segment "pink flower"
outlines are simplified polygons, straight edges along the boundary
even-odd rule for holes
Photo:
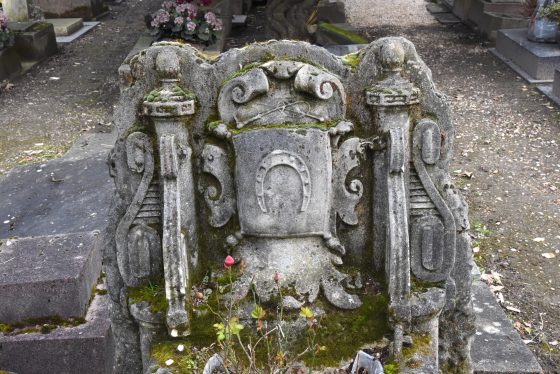
[[[194,22],[190,21],[189,21],[186,26],[188,30],[192,32],[193,31],[196,29],[196,24]]]
[[[229,268],[233,265],[235,261],[233,257],[229,255],[225,258],[224,262],[224,266],[225,268]]]
[[[165,1],[162,3],[162,7],[165,9],[171,9],[176,5],[175,2],[171,1]]]
[[[183,3],[182,4],[178,4],[176,7],[176,11],[181,14],[185,13],[188,7],[187,8],[187,4]]]
[[[207,22],[211,29],[215,30],[213,31],[218,31],[222,29],[222,23],[221,19],[217,18],[217,17],[214,12],[208,11],[204,16],[206,22]]]
[[[175,24],[180,25],[184,23],[184,18],[180,16],[178,17],[176,17],[174,21]]]
[[[279,281],[279,274],[276,270],[275,272],[274,277],[274,281],[277,285]]]
[[[7,28],[8,23],[8,19],[7,15],[2,11],[4,10],[0,10],[0,29],[4,29]]]

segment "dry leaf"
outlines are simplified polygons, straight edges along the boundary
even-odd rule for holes
[[[521,313],[521,310],[517,308],[510,306],[506,306],[506,309],[513,312],[517,313]]]
[[[540,255],[548,259],[551,259],[556,257],[557,256],[553,253],[547,252],[549,253],[543,253]]]
[[[535,238],[532,240],[535,242],[542,242],[546,239],[545,238],[539,237]]]

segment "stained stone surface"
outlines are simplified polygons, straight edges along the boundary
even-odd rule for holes
[[[496,301],[493,293],[489,290],[487,285],[477,280],[473,284],[473,305],[476,316],[476,332],[471,351],[474,367],[474,372],[478,374],[508,374],[513,373],[520,374],[527,373],[536,374],[543,373],[535,357],[514,329],[501,307]]]
[[[555,43],[552,44],[531,42],[527,38],[527,28],[520,28],[514,29],[499,30],[497,34],[496,45],[496,51],[506,59],[509,60],[520,69],[525,72],[529,79],[540,81],[552,81],[554,77],[554,69],[560,62],[560,50]]]
[[[28,319],[53,316],[70,317],[80,317],[85,315],[88,307],[92,290],[95,286],[101,270],[101,251],[98,231],[85,233],[66,234],[19,239],[3,239],[0,248],[0,314],[0,323],[10,323]]]
[[[107,170],[107,155],[114,138],[112,134],[88,134],[81,137],[63,157],[40,164],[26,166],[14,169],[0,179],[0,195],[4,197],[0,202],[0,238],[37,236],[97,230],[103,231],[107,224],[107,215],[110,199],[114,188]]]
[[[109,313],[108,297],[97,295],[93,300],[85,318],[86,322],[76,327],[58,328],[47,334],[32,333],[9,336],[0,335],[0,370],[22,374],[43,374],[47,373],[68,374],[113,374],[114,342],[111,332]]]
[[[150,367],[150,348],[155,336],[189,335],[192,309],[189,293],[194,282],[207,271],[201,264],[213,263],[220,267],[226,252],[245,262],[245,273],[236,282],[232,297],[246,297],[251,283],[261,300],[271,299],[275,285],[272,274],[280,272],[279,286],[290,290],[290,305],[312,305],[320,294],[334,307],[344,310],[357,308],[362,303],[343,264],[378,274],[386,279],[393,349],[397,357],[412,334],[429,337],[428,349],[416,352],[413,360],[401,358],[404,372],[419,373],[437,370],[471,372],[470,345],[475,326],[471,303],[471,257],[467,207],[448,175],[454,130],[446,97],[435,89],[430,72],[409,41],[402,38],[383,38],[364,47],[351,59],[335,56],[322,48],[302,42],[285,41],[256,44],[222,53],[216,60],[209,60],[189,46],[160,42],[128,58],[120,68],[121,98],[114,113],[118,137],[110,157],[110,169],[116,188],[108,228],[105,259],[115,337],[117,373],[139,372]],[[166,283],[167,315],[151,315],[144,302],[129,303],[128,289],[158,281]],[[426,287],[410,287],[420,281]]]

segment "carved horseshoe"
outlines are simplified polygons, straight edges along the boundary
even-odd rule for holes
[[[310,174],[306,164],[298,155],[284,150],[276,150],[273,151],[263,158],[258,167],[256,175],[256,193],[259,206],[264,213],[268,212],[266,205],[264,193],[264,182],[267,174],[274,166],[285,165],[291,167],[298,173],[302,182],[303,196],[300,212],[305,212],[309,204],[311,196],[311,183]]]

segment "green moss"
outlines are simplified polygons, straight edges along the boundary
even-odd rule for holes
[[[152,347],[152,356],[161,367],[166,367],[174,373],[191,373],[195,369],[205,367],[203,362],[197,362],[196,355],[192,354],[189,342],[184,340],[174,340],[172,341],[163,341],[155,343]],[[168,366],[164,363],[170,359],[174,360],[172,364]],[[182,352],[176,349],[179,345],[183,345],[184,349]]]
[[[345,38],[354,44],[367,44],[368,40],[359,35],[350,31],[344,29],[335,25],[323,22],[319,22],[318,27],[322,29],[336,34]]]
[[[0,332],[4,334],[16,335],[34,333],[41,333],[46,334],[59,327],[73,327],[78,326],[86,322],[83,317],[64,318],[60,316],[53,316],[49,317],[28,319],[8,324],[0,324]]]
[[[302,358],[308,365],[313,360],[316,367],[326,367],[338,365],[341,360],[352,358],[361,347],[382,339],[384,335],[390,332],[387,313],[388,299],[385,294],[367,295],[361,297],[363,303],[361,307],[352,311],[344,311],[326,306],[326,317],[321,320],[316,339],[317,344],[325,346],[326,350],[320,352],[313,358],[310,353]],[[296,346],[295,352],[304,351],[306,342],[303,338]]]
[[[223,80],[222,84],[224,84],[233,79],[239,76],[240,76],[246,72],[263,64],[264,63],[263,61],[260,61],[256,62],[250,63],[244,66],[243,67],[227,77]]]
[[[418,360],[417,356],[429,356],[432,352],[431,338],[429,334],[411,334],[412,341],[412,345],[407,347],[403,347],[402,354],[404,361],[404,365],[410,368],[417,368],[421,364]]]
[[[152,313],[165,312],[167,309],[167,301],[165,295],[165,285],[163,279],[159,282],[155,283],[151,283],[137,287],[129,288],[128,293],[131,303],[137,303],[143,301],[147,302],[150,306],[150,310]]]
[[[356,53],[352,53],[342,56],[342,61],[344,65],[349,66],[354,72],[359,65],[361,61],[361,57],[359,52],[354,52]]]
[[[398,372],[398,365],[394,363],[389,363],[391,364],[385,364],[383,367],[384,373],[387,374],[397,374]]]

